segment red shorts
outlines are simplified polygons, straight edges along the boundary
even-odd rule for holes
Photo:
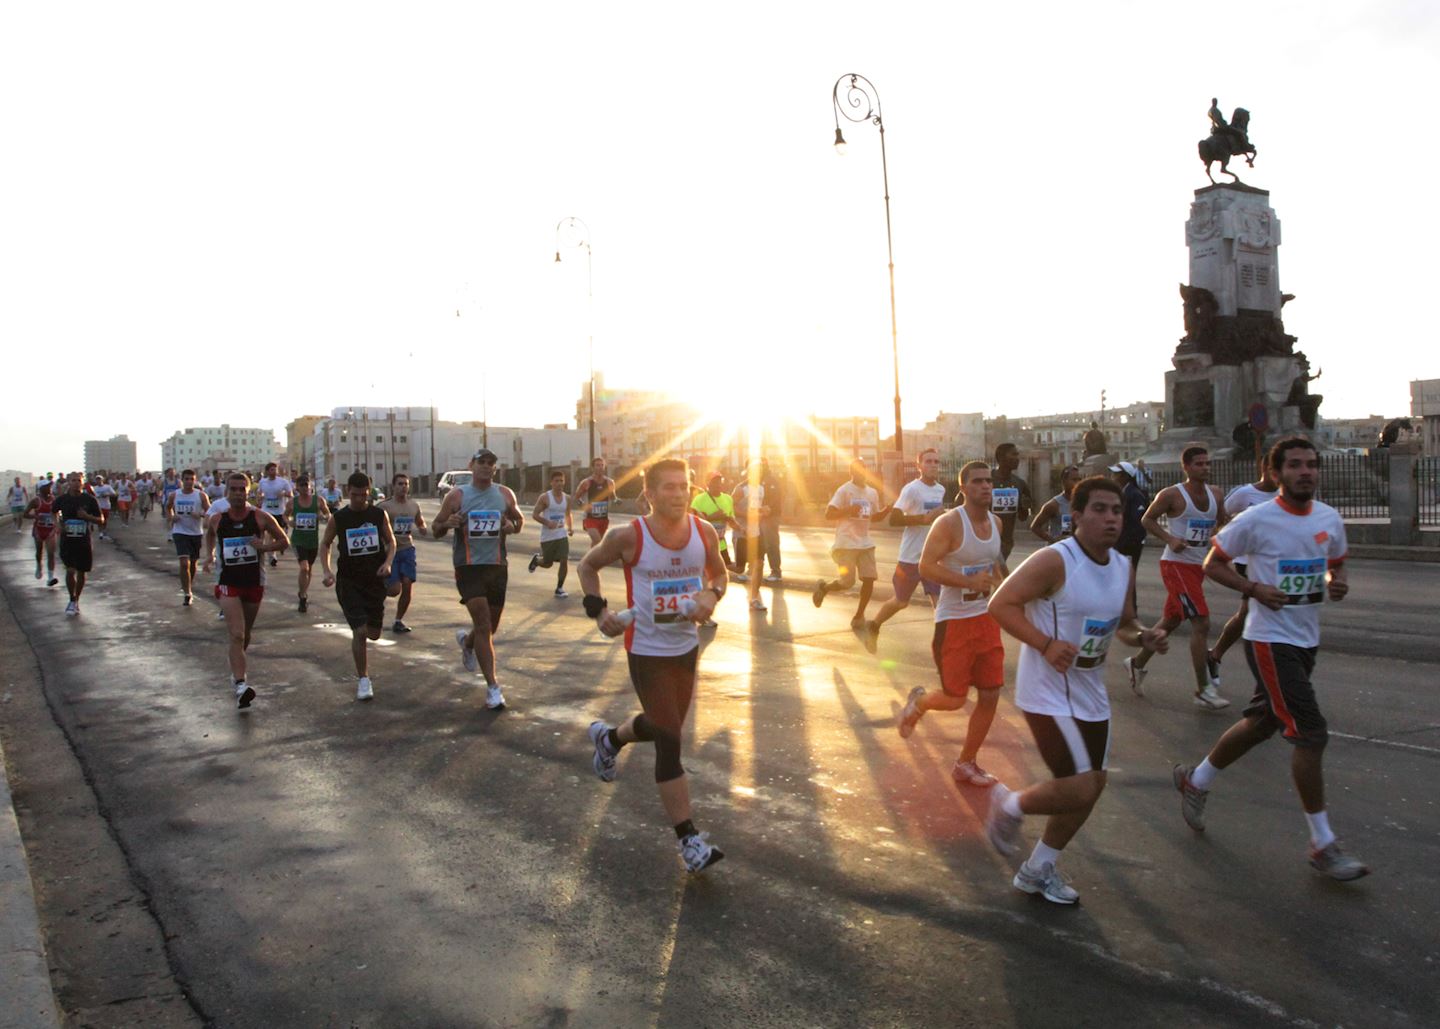
[[[1203,589],[1205,577],[1202,565],[1175,561],[1163,560],[1159,562],[1162,580],[1167,590],[1167,597],[1163,612],[1163,618],[1168,621],[1182,621],[1199,617],[1209,617],[1209,612]]]
[[[940,675],[943,692],[963,699],[971,686],[982,689],[993,689],[1003,686],[1004,649],[998,624],[987,612],[970,618],[936,621],[932,645],[932,653]]]
[[[216,585],[215,590],[216,598],[233,597],[238,598],[244,603],[260,604],[263,598],[265,586],[241,587],[226,585]]]
[[[125,500],[117,501],[118,510],[123,513],[129,510],[130,506],[130,501]]]
[[[609,523],[608,517],[604,518],[595,518],[585,517],[582,521],[582,529],[588,530],[593,528],[598,530],[603,534],[608,531]]]

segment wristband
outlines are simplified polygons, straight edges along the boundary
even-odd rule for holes
[[[583,599],[583,604],[586,615],[592,619],[598,619],[607,606],[607,601],[602,596],[586,594]]]
[[[1246,585],[1242,591],[1243,595],[1248,599],[1253,597],[1256,583],[1248,580]]]

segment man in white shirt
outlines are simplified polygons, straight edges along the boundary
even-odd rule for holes
[[[944,511],[944,486],[938,480],[940,461],[938,450],[929,447],[916,456],[920,477],[904,485],[890,512],[888,524],[903,528],[898,561],[892,580],[895,595],[883,604],[876,618],[866,624],[865,645],[872,654],[876,651],[880,627],[889,619],[908,606],[917,586],[922,586],[933,605],[940,597],[941,584],[922,577],[920,566],[921,555],[929,528]]]
[[[826,519],[837,523],[831,555],[840,572],[840,578],[832,581],[819,580],[812,594],[812,601],[818,609],[829,592],[843,592],[855,584],[857,576],[861,584],[859,603],[851,624],[853,629],[864,629],[865,623],[864,614],[874,588],[877,572],[874,556],[875,545],[870,536],[870,524],[884,520],[890,514],[891,507],[881,507],[879,493],[867,483],[868,473],[864,460],[856,459],[850,465],[851,478],[839,487],[827,506]]]
[[[1228,517],[1232,520],[1249,508],[1272,501],[1277,497],[1278,483],[1267,463],[1262,472],[1261,477],[1256,483],[1246,483],[1236,487],[1225,496],[1224,509]],[[1218,684],[1220,677],[1220,666],[1224,655],[1242,636],[1245,621],[1248,615],[1249,599],[1242,596],[1238,609],[1226,623],[1216,642],[1207,655],[1207,664],[1210,680]],[[1242,576],[1246,576],[1246,565],[1242,555],[1234,563],[1236,571]]]

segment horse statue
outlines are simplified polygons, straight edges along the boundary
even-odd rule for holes
[[[1218,160],[1222,174],[1228,174],[1236,183],[1240,183],[1238,176],[1228,170],[1229,157],[1244,155],[1248,166],[1253,168],[1257,150],[1248,140],[1249,111],[1243,108],[1236,108],[1228,124],[1219,111],[1217,101],[1212,99],[1212,106],[1209,112],[1212,124],[1211,136],[1198,142],[1198,152],[1212,184],[1217,184],[1211,172],[1211,165]]]

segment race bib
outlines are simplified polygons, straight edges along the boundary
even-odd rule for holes
[[[318,512],[296,512],[295,517],[295,529],[298,531],[318,531]]]
[[[995,488],[992,493],[992,511],[997,514],[1006,514],[1013,515],[1018,512],[1020,495],[1017,487]]]
[[[192,515],[196,513],[198,509],[198,498],[194,497],[185,497],[177,494],[174,500],[174,512],[178,515]]]
[[[982,574],[991,570],[993,564],[988,562],[982,564],[962,566],[961,573],[968,576]],[[989,595],[988,591],[962,590],[961,601],[975,601],[985,599]]]
[[[926,513],[942,507],[943,501],[935,501],[927,500],[923,502],[923,512]]]
[[[278,498],[265,498],[262,503],[262,510],[273,515],[278,515],[283,509],[282,501]]]
[[[1197,518],[1188,518],[1185,540],[1187,548],[1202,548],[1207,547],[1216,524],[1215,519]]]
[[[1086,618],[1083,623],[1081,640],[1075,664],[1077,668],[1092,668],[1103,664],[1112,639],[1119,622],[1118,618],[1103,620],[1092,618]]]
[[[393,528],[394,532],[399,535],[410,535],[413,529],[414,519],[412,516],[399,516],[394,519]]]
[[[653,623],[658,624],[672,624],[689,620],[683,619],[678,610],[683,600],[690,599],[701,590],[701,579],[693,577],[657,580],[652,585],[653,605]]]
[[[596,518],[604,518],[608,517],[609,500],[605,501],[596,501],[591,503],[590,508],[589,517]]]
[[[1277,564],[1277,587],[1285,596],[1286,605],[1304,605],[1319,604],[1325,602],[1326,586],[1326,562],[1324,558],[1301,558],[1297,559],[1278,559]]]
[[[859,508],[859,513],[858,518],[867,519],[871,518],[871,503],[867,500],[861,500],[856,502]]]
[[[258,552],[255,548],[253,537],[240,536],[223,538],[220,542],[221,563],[228,566],[252,564],[258,563]]]
[[[501,520],[501,512],[475,510],[468,512],[468,535],[472,538],[495,538],[500,536]]]
[[[1062,535],[1070,535],[1072,532],[1072,515],[1067,514],[1060,517]]]
[[[347,529],[345,533],[347,552],[352,556],[359,556],[380,553],[380,535],[377,525],[367,524]]]
[[[36,523],[39,528],[47,530],[53,528],[54,522],[52,513],[37,513],[36,518]]]
[[[64,534],[66,538],[74,539],[85,538],[88,533],[88,523],[80,519],[66,519],[64,522]]]

